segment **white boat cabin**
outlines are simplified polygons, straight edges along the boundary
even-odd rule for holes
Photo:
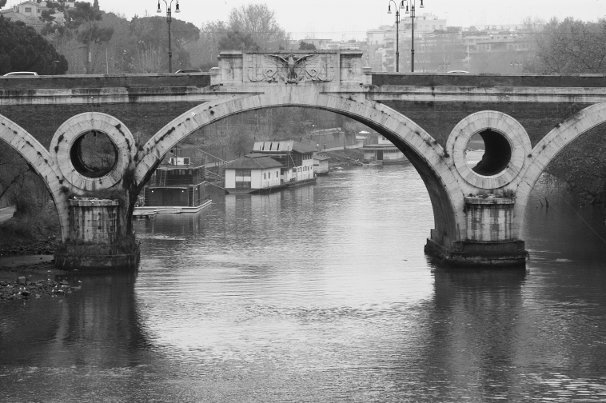
[[[254,143],[252,154],[257,155],[263,155],[271,158],[279,162],[283,165],[281,172],[283,183],[292,183],[315,180],[313,153],[316,151],[314,147],[299,143],[292,140],[269,140],[267,141],[258,141]]]
[[[229,193],[240,192],[249,192],[264,189],[270,189],[282,185],[281,174],[282,164],[272,158],[261,155],[250,154],[228,163],[225,167],[225,188]]]

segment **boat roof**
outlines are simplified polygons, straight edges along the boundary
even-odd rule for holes
[[[182,165],[166,164],[162,164],[157,167],[156,170],[188,170],[205,169],[204,165]]]
[[[226,165],[224,169],[266,169],[283,167],[284,165],[270,157],[259,155],[250,154],[245,156],[231,162]]]
[[[268,140],[266,141],[258,141],[254,143],[253,148],[253,153],[263,153],[268,154],[272,153],[277,154],[283,154],[291,152],[302,153],[300,154],[312,153],[316,151],[316,148],[312,146],[294,141],[295,140]]]

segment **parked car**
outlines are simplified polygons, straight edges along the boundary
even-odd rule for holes
[[[5,77],[9,77],[28,76],[37,76],[39,75],[35,72],[23,71],[18,71],[14,72],[10,72],[3,75]]]
[[[203,72],[199,69],[181,69],[174,72],[177,74],[190,74],[201,73]]]
[[[461,70],[450,70],[452,71],[448,71],[447,74],[470,74],[470,72],[469,71]]]

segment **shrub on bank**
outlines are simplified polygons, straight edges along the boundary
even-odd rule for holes
[[[57,212],[52,202],[41,208],[35,210],[29,206],[4,223],[0,224],[0,255],[29,254],[52,254],[55,246],[55,242],[59,235],[59,222]]]

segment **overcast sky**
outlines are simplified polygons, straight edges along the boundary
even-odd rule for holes
[[[253,3],[264,3],[275,12],[276,21],[297,40],[308,35],[317,38],[329,37],[339,39],[364,38],[366,31],[382,25],[393,24],[395,17],[387,14],[388,0],[262,0],[258,1],[244,0],[180,0],[181,13],[174,17],[191,22],[198,26],[210,21],[221,20],[226,21],[231,9]],[[418,10],[417,14],[430,13],[447,20],[448,25],[470,26],[475,25],[500,25],[520,23],[525,17],[534,17],[546,20],[555,17],[562,19],[569,16],[586,21],[595,21],[606,16],[606,0],[424,0],[425,9]],[[133,16],[156,15],[157,0],[99,0],[101,10],[114,12],[129,19]],[[23,1],[9,0],[8,5],[16,4]],[[417,7],[421,1],[417,0]]]

